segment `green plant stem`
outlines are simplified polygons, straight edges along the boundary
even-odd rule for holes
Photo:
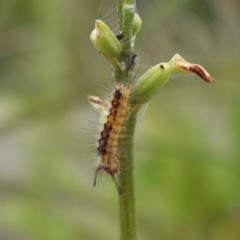
[[[124,38],[122,42],[122,49],[123,53],[125,53],[131,51],[132,49],[131,43],[132,37],[133,22],[135,11],[135,6],[136,5],[132,4],[127,5],[130,6],[127,8],[125,4],[124,6],[126,7],[122,10],[124,11],[124,16],[122,29]]]
[[[126,130],[127,134],[123,142],[121,144],[119,148],[124,149],[124,155],[120,159],[120,168],[121,170],[119,174],[119,183],[123,190],[122,194],[119,195],[119,206],[120,228],[120,240],[136,240],[135,212],[135,201],[134,178],[134,162],[133,158],[134,140],[134,134],[136,122],[137,113],[138,109],[137,109],[131,113],[126,126]]]
[[[123,4],[124,0],[118,0],[117,9],[118,7],[118,14],[119,26],[119,30],[122,31],[123,16]]]
[[[121,32],[123,30],[122,26],[123,28],[123,5],[126,4],[135,4],[135,0],[118,0],[117,6],[118,12],[119,28]]]
[[[124,56],[126,52],[127,53],[132,51],[131,40],[132,40],[132,36],[133,22],[135,11],[135,1],[131,0],[119,0],[118,3],[118,12],[119,22],[120,26],[119,27],[122,32],[123,30],[124,39],[121,44],[122,46],[122,56]],[[129,73],[129,71],[124,71],[126,70],[121,69],[121,67],[116,67],[114,71],[115,80],[118,82],[126,81],[128,77]],[[127,3],[128,7],[125,7]]]
[[[123,191],[122,194],[119,194],[119,212],[120,234],[120,240],[136,240],[135,210],[135,202],[134,179],[134,167],[133,160],[134,138],[135,125],[136,125],[137,110],[130,114],[126,124],[126,133],[124,139],[120,143],[120,149],[123,149],[123,153],[120,157],[120,170],[118,178],[119,183]],[[131,41],[132,35],[133,22],[135,10],[134,0],[118,0],[118,7],[119,27],[122,32],[123,30],[124,39],[122,42],[122,54],[132,51]],[[118,83],[128,81],[129,71],[124,71],[124,69],[116,68],[114,72],[115,78]],[[132,8],[125,8],[127,3],[128,4],[132,5]]]

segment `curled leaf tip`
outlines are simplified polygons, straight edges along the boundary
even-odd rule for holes
[[[211,82],[216,82],[216,80],[210,76],[210,74],[201,66],[197,64],[190,64],[189,68],[187,69],[190,71],[196,74],[201,77],[201,78],[207,82],[213,83]]]
[[[107,109],[109,107],[109,103],[107,101],[103,100],[96,96],[88,95],[88,100],[94,108],[100,111]]]
[[[193,63],[190,63],[186,61],[178,54],[176,54],[170,61],[169,63],[172,65],[172,69],[173,71],[182,73],[189,74],[193,73],[196,74],[204,80],[204,81],[212,83],[212,82],[216,82],[216,80],[210,76],[210,75],[201,65]]]

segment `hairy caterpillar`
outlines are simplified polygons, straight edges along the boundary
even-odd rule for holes
[[[98,145],[97,149],[98,155],[98,165],[95,174],[94,181],[93,185],[96,186],[97,178],[99,171],[103,170],[112,177],[120,194],[123,191],[117,182],[115,176],[119,172],[120,160],[119,142],[123,137],[124,126],[130,109],[129,101],[130,95],[130,86],[122,84],[117,84],[109,100],[102,100],[98,97],[94,96],[88,96],[89,101],[96,109],[100,110],[103,123],[103,125],[98,141]]]

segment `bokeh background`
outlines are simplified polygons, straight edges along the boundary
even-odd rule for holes
[[[10,0],[0,2],[0,240],[84,240],[119,239],[117,193],[113,182],[103,180],[103,184],[94,190],[92,185],[95,157],[87,152],[94,148],[94,143],[88,144],[88,140],[94,139],[94,135],[85,129],[91,130],[91,121],[97,123],[96,118],[92,119],[92,110],[86,99],[87,93],[101,95],[100,84],[107,85],[111,76],[111,70],[107,61],[94,48],[88,39],[94,27],[94,19],[101,18],[116,31],[117,19],[115,9],[117,1],[103,0],[99,1],[67,0]],[[205,67],[218,82],[212,84],[207,84],[196,76],[174,78],[155,96],[138,126],[136,137],[135,158],[137,227],[139,239],[163,240],[240,240],[240,57],[240,2],[236,0],[154,0],[148,1],[138,0],[137,5],[143,24],[135,45],[135,52],[139,55],[138,69],[144,73],[150,65],[169,60],[177,52],[190,62],[198,63]]]

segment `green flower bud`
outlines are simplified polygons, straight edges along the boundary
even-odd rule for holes
[[[144,73],[132,88],[132,92],[133,100],[134,104],[143,104],[149,101],[156,92],[159,89],[165,85],[169,79],[172,69],[171,70],[171,65],[168,63],[161,63],[154,66]]]
[[[185,74],[196,74],[201,77],[204,81],[209,82],[215,82],[216,80],[212,78],[206,70],[202,66],[193,63],[189,63],[183,59],[180,55],[176,54],[170,61],[169,63],[161,63],[151,68],[141,76],[139,80],[135,84],[132,88],[133,104],[143,104],[150,100],[152,96],[156,93],[156,91],[165,85],[169,79],[171,73],[175,72]]]
[[[90,36],[90,39],[93,44],[97,50],[103,54],[114,66],[117,66],[121,55],[122,48],[120,43],[113,32],[112,32],[106,24],[100,20],[96,20],[95,24],[95,28],[92,32]]]
[[[140,17],[137,13],[135,13],[133,22],[132,37],[132,42],[134,43],[136,36],[140,29],[142,24],[142,21]]]

